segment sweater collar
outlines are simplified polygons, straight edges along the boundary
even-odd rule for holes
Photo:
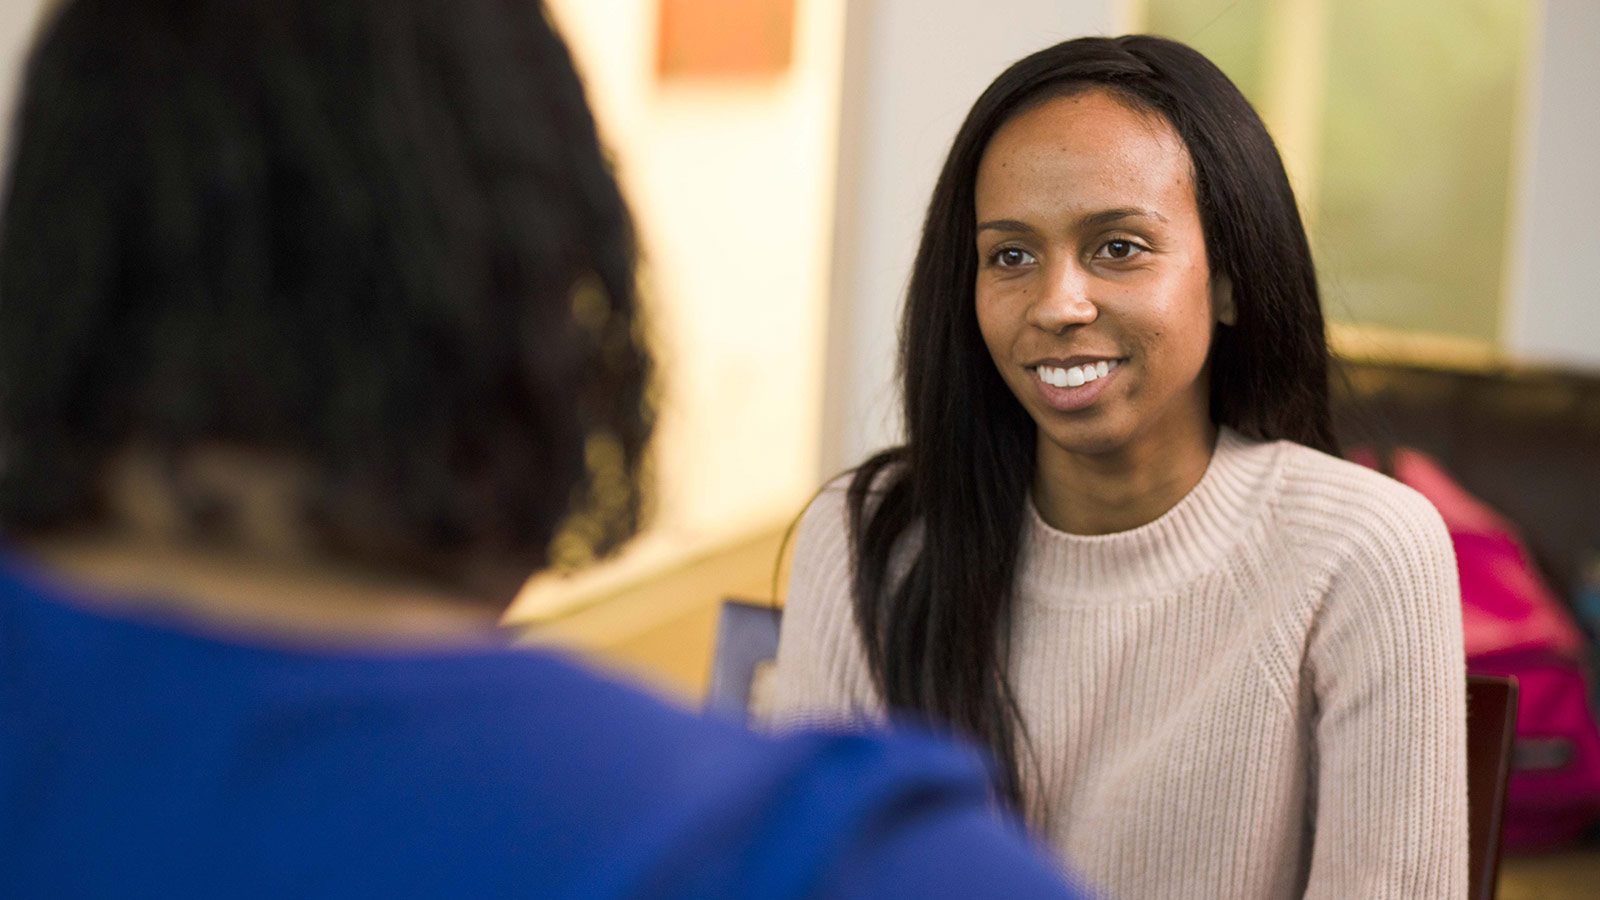
[[[1280,442],[1258,443],[1222,426],[1212,457],[1201,480],[1178,504],[1157,519],[1138,528],[1106,535],[1075,535],[1056,530],[1043,521],[1029,493],[1018,584],[1022,600],[1053,605],[1091,605],[1154,599],[1215,568],[1249,530],[1248,526],[1264,508],[1277,482]]]

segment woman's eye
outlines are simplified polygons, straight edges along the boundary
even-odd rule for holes
[[[995,265],[1002,268],[1016,267],[1029,264],[1035,261],[1033,255],[1027,251],[1017,248],[1002,248],[993,254],[992,259]]]
[[[1144,248],[1131,241],[1122,239],[1110,240],[1102,245],[1095,256],[1115,260],[1126,260],[1144,251]]]

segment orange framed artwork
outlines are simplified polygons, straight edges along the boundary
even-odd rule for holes
[[[658,76],[663,80],[682,78],[762,78],[781,75],[791,63],[796,0],[660,0],[658,55]]]

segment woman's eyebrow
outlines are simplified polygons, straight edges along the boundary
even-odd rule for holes
[[[1164,223],[1168,221],[1166,217],[1155,210],[1135,207],[1117,207],[1086,214],[1077,221],[1078,228],[1089,228],[1106,225],[1126,218],[1144,218],[1151,219]]]
[[[978,223],[977,231],[993,230],[1011,233],[1029,233],[1035,230],[1032,227],[1018,220],[1010,219],[997,219]]]

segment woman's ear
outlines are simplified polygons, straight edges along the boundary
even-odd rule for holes
[[[1226,274],[1217,273],[1212,276],[1210,287],[1213,315],[1216,321],[1221,324],[1231,326],[1236,323],[1237,316],[1233,293],[1233,286],[1231,280]]]

